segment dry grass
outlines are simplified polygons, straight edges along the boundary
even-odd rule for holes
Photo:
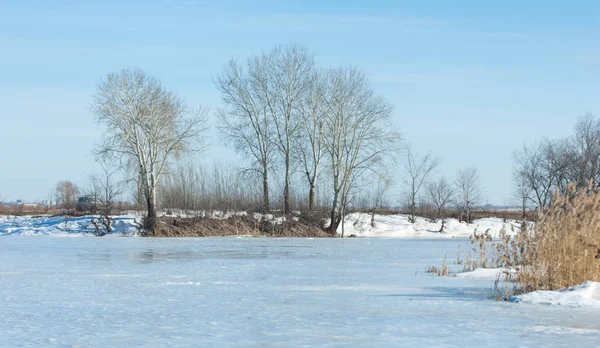
[[[443,261],[441,267],[433,266],[428,267],[426,270],[427,273],[432,273],[438,276],[448,276],[451,274],[447,264],[447,260],[446,256],[445,256]]]
[[[497,281],[495,285],[495,292],[499,299],[506,299],[515,294],[539,290],[555,290],[581,284],[586,281],[600,281],[600,192],[595,188],[590,188],[576,192],[574,186],[570,184],[567,195],[557,194],[554,204],[544,212],[540,214],[534,230],[530,229],[526,224],[512,237],[503,232],[499,241],[475,233],[471,240],[477,259],[473,260],[468,257],[463,268],[467,271],[480,267],[503,267],[507,269],[514,269],[515,273],[507,273],[504,278],[513,286],[511,290]]]
[[[508,265],[522,265],[516,279],[521,291],[546,290],[554,290],[580,284],[587,280],[600,281],[600,194],[597,189],[580,190],[576,195],[575,188],[572,184],[568,190],[568,194],[564,196],[558,195],[553,205],[545,212],[541,216],[535,227],[535,233],[526,232],[519,234],[508,248],[500,250]]]
[[[317,225],[314,225],[303,222],[289,221],[281,225],[277,225],[260,223],[248,216],[242,217],[233,217],[223,220],[207,218],[160,218],[156,231],[156,237],[208,237],[231,236],[252,236],[257,237],[261,236],[278,237],[312,237],[323,238],[332,237],[332,235],[325,231]]]

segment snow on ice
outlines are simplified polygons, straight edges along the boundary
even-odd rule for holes
[[[567,288],[556,291],[536,291],[511,298],[512,301],[525,303],[575,307],[589,307],[600,308],[600,283],[589,281],[580,285]]]

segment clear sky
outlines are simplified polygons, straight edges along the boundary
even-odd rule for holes
[[[478,167],[489,204],[507,204],[511,195],[512,152],[524,142],[544,136],[555,137],[568,135],[577,117],[589,112],[600,114],[600,1],[218,1],[30,1],[2,0],[0,8],[0,194],[10,199],[40,200],[48,196],[57,180],[71,180],[83,187],[96,166],[89,154],[102,131],[94,125],[88,105],[97,82],[110,72],[136,65],[161,80],[165,86],[185,96],[190,104],[217,108],[221,100],[211,80],[231,57],[243,59],[281,44],[296,43],[306,45],[315,55],[318,65],[329,67],[352,63],[370,75],[376,91],[395,104],[394,120],[419,152],[430,150],[444,158],[439,173],[451,179],[459,168]],[[207,160],[235,156],[215,145],[206,152]]]

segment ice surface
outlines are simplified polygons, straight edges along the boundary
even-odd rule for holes
[[[444,254],[453,254],[461,242],[464,249],[469,241],[452,239],[302,239],[224,238],[171,239],[94,237],[70,238],[35,237],[12,235],[0,238],[0,347],[240,347],[553,347],[596,346],[600,340],[600,325],[597,309],[547,306],[489,300],[492,280],[433,276],[424,272],[427,266],[441,264]]]

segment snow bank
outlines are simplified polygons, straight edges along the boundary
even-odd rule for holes
[[[245,211],[235,211],[235,212],[215,210],[178,210],[169,209],[165,210],[159,211],[158,210],[157,215],[161,217],[193,218],[209,218],[223,220],[228,219],[234,216],[246,216],[249,214]]]
[[[91,222],[92,218],[97,218],[97,216],[88,216],[77,217],[55,216],[0,216],[0,236],[9,235],[41,235],[64,236],[79,236],[93,234],[95,231],[95,227]],[[140,217],[133,215],[126,215],[122,216],[113,216],[113,230],[109,235],[122,236],[133,236],[138,234],[137,223],[140,222]]]
[[[511,235],[520,230],[520,222],[512,220],[506,223],[500,218],[488,218],[475,220],[470,224],[460,222],[456,219],[448,219],[445,224],[444,232],[440,233],[441,222],[432,222],[423,218],[417,217],[415,223],[410,223],[408,215],[375,215],[375,224],[371,227],[371,215],[364,213],[353,213],[346,216],[344,227],[344,236],[369,237],[402,238],[467,238],[472,235],[474,231],[483,232],[487,230],[495,238],[499,237],[502,230]],[[341,224],[338,228],[337,233],[341,235],[342,229]]]
[[[276,225],[280,225],[287,221],[286,217],[284,216],[276,216],[272,214],[268,214],[254,213],[253,216],[254,219],[260,222],[264,221],[268,221]],[[292,220],[295,221],[299,221],[298,215],[299,217],[302,213],[298,211],[295,211],[291,213],[295,216],[292,216]]]
[[[474,279],[487,280],[506,279],[506,275],[511,275],[516,273],[516,269],[498,268],[478,268],[474,270],[469,272],[465,272],[457,273],[455,277],[459,278]]]
[[[575,307],[589,307],[600,308],[600,283],[589,281],[580,285],[563,289],[556,291],[537,291],[517,296],[512,297],[510,301],[534,304],[538,304],[553,305]]]

